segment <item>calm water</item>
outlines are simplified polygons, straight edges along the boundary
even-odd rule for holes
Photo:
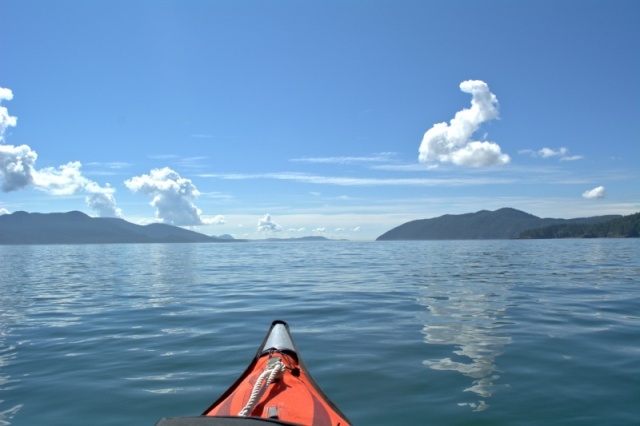
[[[501,425],[555,423],[560,424],[636,424],[640,416],[640,240],[564,240],[558,241],[366,242],[46,246],[0,246],[0,425],[153,425],[159,417],[198,414],[236,379],[253,355],[273,319],[286,319],[316,381],[356,425]]]

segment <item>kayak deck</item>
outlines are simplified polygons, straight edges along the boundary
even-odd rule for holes
[[[269,425],[340,426],[350,426],[346,417],[321,390],[309,373],[290,334],[288,324],[283,321],[274,321],[254,358],[245,371],[227,391],[198,417],[166,418],[157,423],[157,426],[248,426]]]

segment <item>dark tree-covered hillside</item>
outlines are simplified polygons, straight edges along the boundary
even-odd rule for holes
[[[531,214],[511,208],[503,208],[495,211],[482,210],[477,212],[458,215],[446,215],[435,218],[411,221],[394,228],[377,238],[377,240],[437,240],[460,239],[509,239],[516,238],[526,230],[558,224],[593,224],[610,220],[621,216],[604,216],[570,219],[540,218]]]
[[[519,238],[526,239],[542,239],[565,238],[636,238],[640,237],[640,213],[636,213],[631,215],[596,224],[558,224],[540,228],[528,230],[520,234]]]
[[[156,223],[143,226],[134,224],[118,218],[93,218],[81,212],[75,211],[64,213],[30,213],[19,211],[12,214],[0,215],[0,244],[101,244],[124,243],[185,243],[239,241],[237,240],[219,239],[189,230],[166,224]]]

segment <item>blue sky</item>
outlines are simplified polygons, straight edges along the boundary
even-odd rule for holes
[[[465,1],[315,1],[69,1],[0,0],[0,212],[53,212],[77,210],[96,216],[118,215],[134,223],[164,221],[212,235],[231,234],[238,238],[289,237],[312,235],[368,241],[409,220],[512,207],[540,216],[569,218],[608,214],[630,214],[640,211],[640,8],[635,0]]]

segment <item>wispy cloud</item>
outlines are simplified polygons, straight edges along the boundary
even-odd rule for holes
[[[287,230],[288,232],[297,233],[301,233],[306,231],[306,229],[305,227],[301,227],[299,228],[290,228]]]
[[[223,225],[226,223],[226,219],[224,215],[217,215],[213,216],[208,216],[202,219],[205,224]]]
[[[369,167],[373,170],[393,171],[406,172],[422,172],[432,170],[441,170],[441,165],[433,163],[429,164],[419,163],[410,163],[408,164],[387,164],[373,165]]]
[[[187,169],[194,170],[201,169],[205,166],[207,161],[211,157],[205,156],[193,156],[187,157],[179,155],[173,154],[160,154],[156,155],[150,155],[149,158],[153,160],[159,160],[172,167],[180,169]]]
[[[187,157],[179,159],[176,163],[180,168],[185,169],[189,169],[193,170],[205,168],[205,162],[210,157],[204,156],[195,156],[193,157]]]
[[[472,140],[473,135],[479,128],[482,123],[498,118],[498,101],[496,96],[489,91],[489,87],[485,82],[477,80],[470,80],[460,83],[460,90],[472,95],[471,108],[460,110],[448,124],[444,122],[435,124],[425,134],[419,148],[419,162],[432,162],[451,163],[463,166],[483,166],[502,165],[510,162],[509,156],[502,153],[499,145],[493,142]]]
[[[388,162],[392,160],[396,153],[390,152],[380,152],[382,153],[373,154],[369,156],[352,156],[330,157],[311,157],[290,159],[290,161],[295,162],[317,163],[336,164],[372,163]]]
[[[168,160],[175,159],[179,158],[179,156],[174,154],[153,154],[155,155],[151,155],[147,156],[151,159],[158,160]]]
[[[549,147],[543,147],[542,149],[535,151],[537,150],[526,149],[518,151],[519,154],[523,154],[528,155],[534,158],[541,158],[545,159],[552,158],[557,158],[561,161],[574,161],[578,160],[583,159],[583,155],[569,155],[569,149],[565,147],[561,147],[557,149],[547,148]]]
[[[84,164],[87,166],[104,167],[110,169],[116,170],[120,170],[132,167],[133,165],[132,163],[122,162],[108,162],[104,163],[100,162],[90,162]]]
[[[436,178],[363,178],[323,176],[303,173],[283,172],[281,173],[249,174],[199,174],[200,177],[221,179],[228,180],[271,179],[296,181],[306,183],[335,185],[346,186],[439,186],[443,187],[452,186],[466,186],[492,184],[509,184],[514,182],[514,178],[499,178],[488,176],[477,176],[465,178],[444,178],[440,179]]]
[[[226,201],[231,200],[235,198],[233,195],[216,191],[212,191],[210,192],[200,192],[200,196],[203,198],[214,199],[218,201]]]
[[[114,176],[123,174],[126,170],[132,167],[134,165],[132,163],[120,162],[109,162],[105,163],[99,162],[89,162],[82,165],[91,168],[86,171],[86,175],[97,176]]]

